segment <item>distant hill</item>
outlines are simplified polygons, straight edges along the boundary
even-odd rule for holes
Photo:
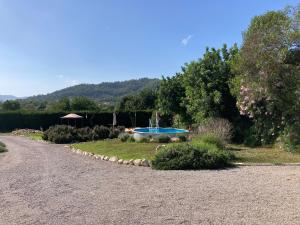
[[[105,82],[98,84],[83,84],[77,85],[60,90],[54,92],[49,94],[44,95],[40,95],[27,98],[26,100],[57,100],[63,97],[67,97],[70,98],[80,96],[84,96],[96,100],[110,102],[116,101],[119,98],[127,95],[136,93],[146,88],[153,88],[159,85],[159,79],[140,78],[142,79],[113,82]]]
[[[12,95],[0,95],[0,102],[2,102],[8,100],[12,100],[17,99],[17,97]]]

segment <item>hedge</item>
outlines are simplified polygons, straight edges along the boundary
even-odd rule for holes
[[[17,112],[0,112],[0,131],[11,131],[17,129],[35,129],[39,130],[41,129],[45,130],[54,125],[61,124],[68,124],[67,120],[62,120],[59,118],[67,114],[66,112],[25,112],[19,111]],[[117,113],[117,126],[134,127],[147,127],[152,114],[152,111],[136,111],[136,121],[135,118],[135,112],[121,112]],[[80,115],[85,118],[77,120],[77,127],[93,127],[96,125],[112,126],[113,119],[112,112],[72,112]],[[70,125],[74,125],[74,121],[70,121]]]

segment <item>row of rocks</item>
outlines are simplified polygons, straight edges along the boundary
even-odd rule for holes
[[[109,157],[109,156],[100,155],[83,151],[82,150],[71,147],[71,151],[84,156],[88,156],[93,157],[96,159],[105,160],[103,161],[108,161],[120,164],[127,165],[139,166],[150,167],[150,161],[149,161],[145,159],[132,159],[128,160],[120,159],[116,156]],[[69,149],[69,145],[64,147],[68,147]]]
[[[41,133],[43,132],[39,130],[29,129],[17,129],[11,132],[12,136],[13,135],[19,136],[26,135],[34,133]]]

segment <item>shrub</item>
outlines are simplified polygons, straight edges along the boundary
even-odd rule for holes
[[[86,127],[84,128],[80,128],[76,130],[77,135],[76,140],[82,142],[89,141],[93,139],[92,129],[88,128],[90,127]]]
[[[200,169],[211,169],[224,168],[230,166],[230,161],[232,158],[231,154],[226,151],[220,150],[214,145],[205,143],[190,144],[184,143],[178,144],[172,144],[168,145],[157,152],[152,163],[153,168],[163,170],[177,170]]]
[[[214,135],[216,134],[206,133],[208,134],[204,134],[198,137],[195,137],[193,141],[194,143],[201,142],[215,145],[220,149],[225,149],[225,146],[226,144],[223,139],[222,139],[218,136]]]
[[[109,137],[111,139],[118,138],[118,137],[121,132],[122,131],[117,128],[113,128],[115,129],[111,128],[110,130]]]
[[[0,147],[6,148],[5,147],[7,146],[2,142],[0,142]]]
[[[95,126],[92,133],[93,139],[94,140],[101,140],[109,138],[110,131],[108,127],[102,126],[103,125],[99,126],[97,126],[99,125]]]
[[[127,133],[121,133],[120,135],[119,133],[118,140],[119,138],[122,142],[126,142],[130,137],[131,136]]]
[[[295,123],[291,125],[289,125],[287,126],[284,131],[280,138],[281,143],[284,149],[289,151],[300,152],[300,125],[299,123]]]
[[[220,118],[217,118],[213,119],[209,119],[200,124],[194,125],[193,128],[193,133],[200,136],[204,134],[212,134],[219,137],[220,138],[225,142],[229,142],[231,140],[232,136],[232,132],[233,128],[231,124],[228,120]]]
[[[254,147],[261,146],[262,145],[261,140],[261,139],[257,133],[256,134],[255,127],[253,126],[249,128],[245,133],[244,142],[242,143],[246,146],[250,147]]]
[[[158,135],[153,137],[154,142],[161,143],[168,143],[172,140],[171,139],[169,136],[165,135]]]
[[[7,151],[6,146],[4,143],[0,142],[0,152],[4,152]]]
[[[150,138],[146,137],[142,137],[142,138],[136,141],[136,142],[141,143],[149,143],[150,142]]]
[[[44,140],[48,140],[52,142],[60,144],[65,143],[71,143],[75,141],[77,137],[76,130],[74,127],[63,125],[57,125],[51,127],[46,131],[44,133],[43,138]]]
[[[135,142],[135,140],[133,136],[134,135],[130,135],[127,141],[130,142]]]
[[[183,135],[178,135],[180,136],[176,136],[179,138],[180,142],[186,142],[187,141],[187,137]]]

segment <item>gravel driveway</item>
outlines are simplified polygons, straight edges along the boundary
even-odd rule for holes
[[[7,144],[9,152],[0,155],[0,225],[8,225],[37,224],[70,225],[101,224],[105,225],[116,224],[159,224],[163,225],[172,224],[281,224],[300,224],[300,167],[288,166],[244,167],[226,170],[214,171],[157,171],[142,167],[123,166],[112,163],[78,155],[71,152],[62,146],[35,142],[22,137],[0,136],[0,140]]]

